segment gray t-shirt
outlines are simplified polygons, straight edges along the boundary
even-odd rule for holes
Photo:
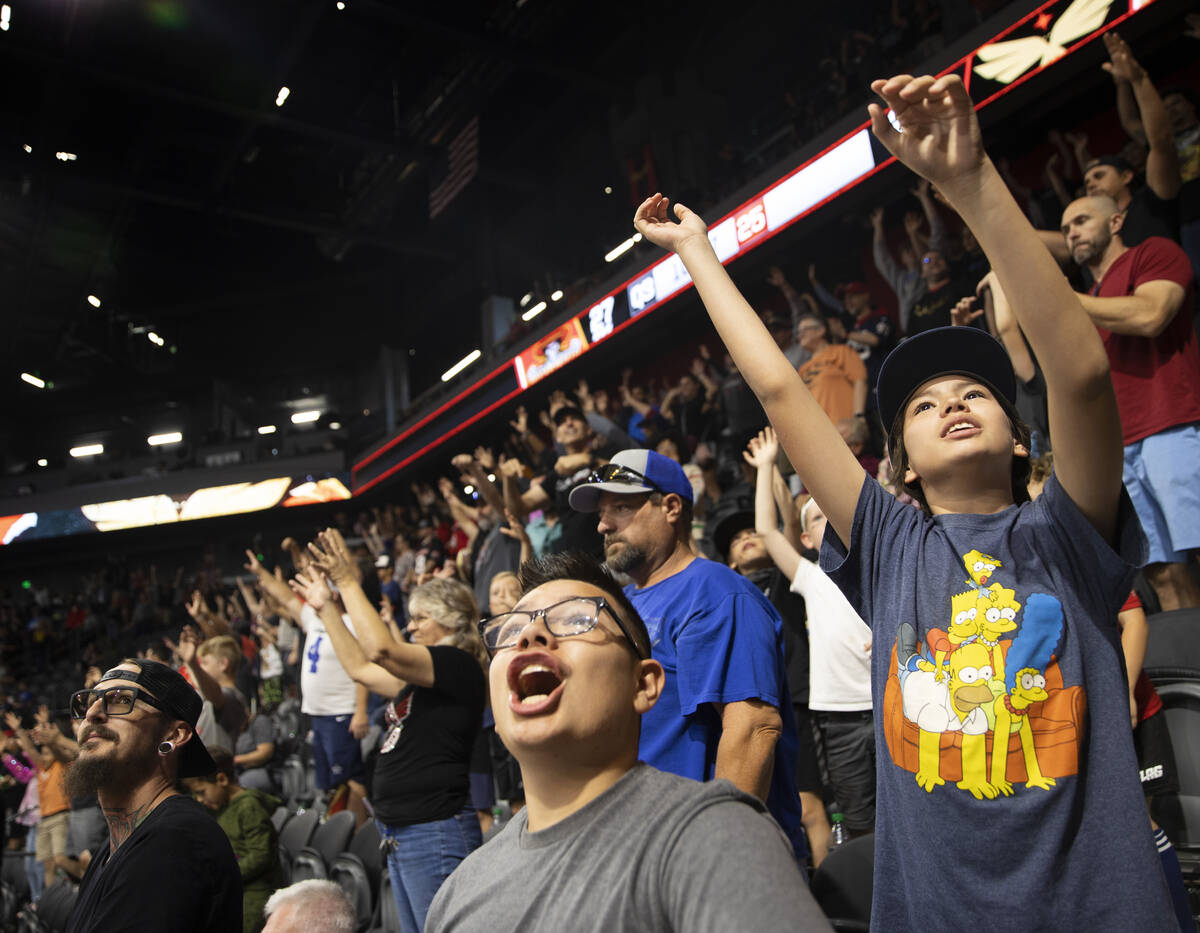
[[[790,844],[760,802],[722,779],[702,784],[639,764],[599,797],[565,819],[539,832],[526,831],[527,812],[522,811],[492,840],[469,856],[441,887],[428,912],[425,933],[532,930],[615,931],[803,931],[831,929],[798,871]]]

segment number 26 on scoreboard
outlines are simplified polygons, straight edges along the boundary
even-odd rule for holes
[[[739,244],[743,244],[765,232],[767,228],[767,220],[764,207],[761,198],[751,204],[742,212],[736,216],[735,221],[737,239]]]

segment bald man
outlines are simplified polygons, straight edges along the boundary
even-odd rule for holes
[[[1080,299],[1104,339],[1120,412],[1125,448],[1124,481],[1150,543],[1150,562],[1144,569],[1164,610],[1200,606],[1200,589],[1188,571],[1188,564],[1200,551],[1200,483],[1194,465],[1200,461],[1200,363],[1194,319],[1193,274],[1186,254],[1174,241],[1152,236],[1131,249],[1120,238],[1125,216],[1110,196],[1089,196],[1074,201],[1064,211],[1061,228],[1073,260],[1090,270],[1096,285]]]

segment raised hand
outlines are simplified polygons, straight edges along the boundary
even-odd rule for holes
[[[4,715],[5,723],[10,732],[16,733],[21,730],[21,717],[12,711],[6,711]]]
[[[769,469],[776,461],[778,453],[778,441],[774,429],[769,426],[760,431],[756,437],[751,438],[747,449],[743,454],[747,463],[758,469]]]
[[[1137,83],[1145,77],[1145,72],[1133,56],[1127,44],[1116,32],[1108,32],[1103,37],[1104,42],[1110,61],[1102,64],[1102,68],[1117,82]]]
[[[301,572],[288,582],[293,591],[311,607],[314,611],[318,612],[332,600],[332,593],[323,574],[310,567],[307,571]]]
[[[701,378],[707,375],[707,369],[704,360],[699,357],[695,357],[692,361],[690,368],[691,373],[698,378]]]
[[[690,243],[707,242],[707,227],[700,217],[682,204],[674,204],[674,215],[678,222],[672,221],[669,216],[670,201],[659,192],[644,200],[634,215],[634,227],[648,241],[659,247],[676,252]]]
[[[921,232],[924,217],[920,212],[913,210],[905,212],[903,222],[906,232],[910,235]]]
[[[494,454],[491,449],[483,446],[476,446],[474,453],[475,460],[485,471],[490,472],[494,471],[496,463]]]
[[[177,649],[181,662],[186,665],[191,665],[195,659],[198,648],[201,640],[199,635],[193,627],[189,625],[182,629]]]
[[[455,488],[453,483],[448,477],[439,477],[438,482],[439,490],[444,498],[448,500],[455,496]]]
[[[870,211],[869,218],[870,222],[873,228],[882,230],[884,217],[884,210],[883,206],[877,206]]]
[[[910,192],[919,200],[924,201],[930,197],[930,184],[927,179],[921,178]]]
[[[519,477],[523,475],[524,471],[522,462],[517,457],[503,459],[500,464],[500,471],[502,476]]]
[[[974,296],[961,298],[951,310],[951,320],[953,325],[960,326],[968,326],[985,313],[982,307],[974,309],[972,307],[977,300]]]
[[[471,472],[475,465],[475,460],[469,453],[462,453],[453,457],[451,463],[459,472],[465,474]]]
[[[1067,131],[1063,136],[1075,152],[1087,149],[1089,142],[1089,137],[1085,132],[1079,131]]]
[[[257,577],[267,576],[267,572],[258,559],[255,553],[251,549],[246,549],[247,562],[244,566],[245,569],[251,572]]]
[[[973,106],[960,77],[954,74],[940,77],[900,75],[886,80],[875,80],[871,86],[887,107],[874,103],[868,105],[873,132],[883,145],[905,165],[937,186],[953,200],[954,192],[979,185],[977,175],[987,161]],[[892,109],[902,128],[902,132],[897,131],[888,120],[886,108]]]
[[[517,408],[516,413],[516,419],[509,422],[510,426],[520,435],[524,435],[528,433],[528,416],[526,408],[522,405]]]
[[[777,266],[771,266],[768,271],[768,275],[766,280],[768,284],[781,289],[789,284],[782,270]]]
[[[46,704],[40,704],[35,714],[35,722],[41,725],[49,725],[51,720],[50,711]]]
[[[360,582],[359,570],[341,534],[334,528],[328,528],[317,536],[319,544],[310,542],[307,548],[320,569],[339,587],[351,583],[356,584]]]

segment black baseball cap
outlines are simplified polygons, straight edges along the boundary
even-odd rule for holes
[[[729,557],[729,550],[733,537],[740,532],[747,529],[754,529],[755,525],[754,513],[746,510],[737,510],[726,515],[717,522],[712,533],[713,545],[719,556],[728,563]]]
[[[107,670],[97,683],[97,687],[106,681],[120,679],[138,684],[158,700],[164,713],[187,723],[193,731],[193,737],[181,748],[178,778],[209,776],[217,770],[215,763],[196,731],[196,725],[203,709],[203,701],[198,692],[173,668],[163,663],[147,659],[134,659],[129,662],[140,667],[137,672],[118,667]]]
[[[1012,405],[1016,392],[1016,380],[1009,357],[1001,344],[988,333],[973,327],[949,326],[932,329],[905,340],[888,355],[880,370],[876,391],[879,411],[884,430],[890,433],[897,416],[916,389],[931,379],[947,375],[965,375],[982,381]]]
[[[575,405],[568,403],[558,408],[553,417],[553,421],[556,426],[561,424],[566,418],[571,417],[586,422],[586,418],[582,410]]]

